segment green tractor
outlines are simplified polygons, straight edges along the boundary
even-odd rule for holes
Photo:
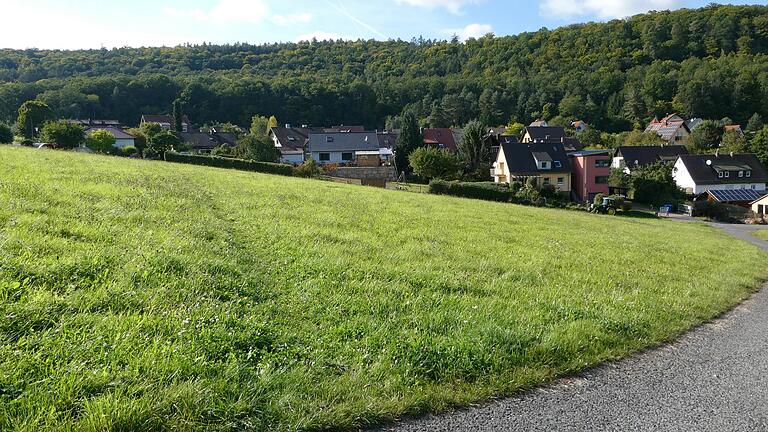
[[[590,212],[598,214],[605,214],[613,216],[616,215],[619,209],[619,205],[614,198],[604,197],[601,204],[592,204],[590,207]]]

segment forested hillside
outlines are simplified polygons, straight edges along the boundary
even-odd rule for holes
[[[477,116],[489,124],[503,124],[512,118],[524,122],[539,116],[579,117],[607,131],[628,130],[654,116],[674,111],[703,118],[729,118],[744,124],[755,112],[768,119],[768,6],[715,6],[700,9],[653,13],[605,23],[593,23],[504,37],[488,36],[467,41],[392,41],[318,42],[297,44],[202,46],[76,51],[0,50],[0,121],[13,121],[22,101],[38,98],[50,105],[59,117],[117,118],[129,124],[138,122],[141,113],[168,112],[174,100],[181,98],[185,111],[195,122],[220,121],[247,125],[254,114],[275,115],[283,122],[318,124],[358,124],[381,128],[388,116],[398,114],[408,105],[434,126],[461,124]]]

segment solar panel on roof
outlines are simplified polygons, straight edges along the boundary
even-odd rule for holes
[[[713,190],[707,191],[720,202],[751,202],[756,200],[763,196],[766,192],[749,189],[740,189],[736,190]]]

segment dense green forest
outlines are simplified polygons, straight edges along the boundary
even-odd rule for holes
[[[768,6],[710,6],[702,9],[652,13],[606,23],[591,23],[504,37],[487,36],[462,43],[457,40],[369,41],[292,43],[264,45],[237,44],[79,51],[0,50],[0,121],[14,121],[19,107],[26,100],[39,99],[47,103],[60,118],[115,118],[134,125],[143,113],[167,113],[178,98],[193,122],[231,122],[246,126],[254,114],[277,116],[283,122],[323,125],[338,124],[363,124],[371,128],[383,128],[386,119],[408,107],[433,126],[458,125],[478,117],[488,124],[505,124],[511,119],[526,122],[536,117],[579,117],[605,131],[629,130],[655,116],[675,111],[691,116],[717,119],[728,117],[744,125],[755,112],[768,119]]]

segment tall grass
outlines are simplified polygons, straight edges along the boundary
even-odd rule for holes
[[[362,427],[405,413],[438,410],[528,388],[556,377],[657,344],[731,307],[752,293],[768,275],[766,253],[702,225],[626,219],[356,187],[347,185],[206,168],[56,152],[0,147],[0,430],[307,430]]]

